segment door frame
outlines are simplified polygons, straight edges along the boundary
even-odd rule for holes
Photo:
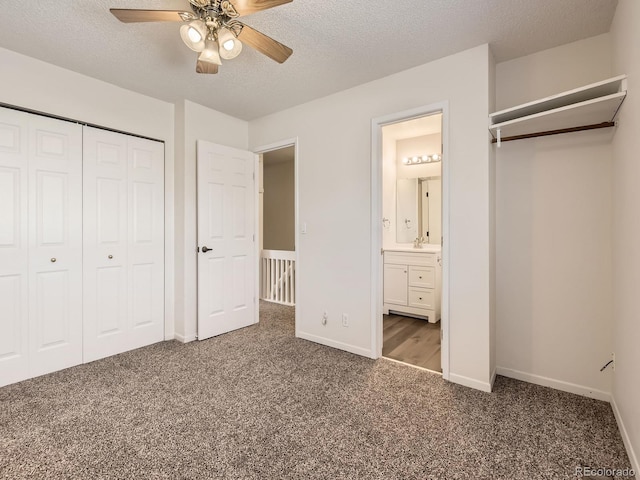
[[[295,247],[295,278],[294,285],[296,298],[295,309],[295,336],[299,338],[299,318],[301,318],[301,309],[299,305],[301,277],[300,261],[299,257],[300,243],[299,218],[299,144],[298,137],[294,137],[265,145],[254,147],[252,151],[257,155],[261,155],[268,152],[292,146],[294,147],[294,222],[295,235],[294,237]],[[256,291],[259,300],[260,264],[260,237],[261,233],[259,227],[259,197],[260,181],[257,177],[255,182],[256,196],[256,243],[256,258],[258,262],[258,274],[256,277]],[[259,304],[256,309],[256,315],[259,315]],[[258,167],[256,164],[256,172],[258,172]],[[258,157],[255,162],[259,162]]]
[[[371,310],[371,346],[372,358],[376,359],[382,357],[383,339],[383,278],[382,243],[383,231],[382,216],[383,208],[382,182],[383,172],[382,127],[393,124],[442,112],[442,249],[441,253],[442,263],[441,344],[442,375],[445,380],[449,380],[450,364],[450,331],[449,264],[450,226],[449,222],[450,202],[449,135],[449,101],[442,101],[399,112],[378,117],[372,119],[371,168]]]

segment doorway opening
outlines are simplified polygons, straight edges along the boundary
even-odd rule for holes
[[[296,221],[297,215],[296,173],[297,168],[295,143],[286,142],[259,150],[258,182],[259,204],[258,244],[259,252],[259,287],[260,309],[266,308],[263,301],[295,308],[297,288],[297,255],[296,251],[297,237]]]
[[[373,120],[374,151],[372,180],[374,225],[373,239],[375,255],[371,259],[375,279],[372,288],[375,305],[374,333],[378,356],[439,373],[448,379],[448,319],[446,278],[446,265],[443,261],[448,230],[447,217],[447,185],[446,104],[438,104]]]

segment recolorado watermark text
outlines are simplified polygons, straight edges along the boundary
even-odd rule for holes
[[[596,468],[584,466],[576,467],[575,472],[575,476],[583,478],[594,477],[608,477],[627,478],[631,478],[635,476],[635,471],[631,468]]]

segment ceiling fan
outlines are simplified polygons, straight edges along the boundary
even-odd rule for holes
[[[290,48],[280,43],[237,20],[238,17],[292,2],[294,0],[189,0],[193,12],[174,10],[110,9],[111,13],[123,23],[148,22],[183,22],[180,31],[181,38],[188,47],[199,54],[196,66],[196,73],[213,74],[218,73],[218,68],[222,63],[221,59],[233,59],[241,52],[243,42],[279,63],[286,61],[293,52]]]

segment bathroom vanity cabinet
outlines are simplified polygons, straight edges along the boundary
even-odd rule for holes
[[[384,250],[384,289],[383,310],[385,314],[392,312],[426,319],[431,323],[437,323],[441,317],[441,253],[407,249],[405,250]]]

